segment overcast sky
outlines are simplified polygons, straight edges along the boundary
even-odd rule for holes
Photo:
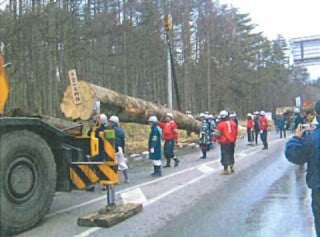
[[[233,7],[239,8],[240,13],[249,13],[252,20],[252,23],[257,24],[257,30],[263,32],[264,36],[271,40],[276,38],[279,33],[288,40],[294,38],[310,36],[320,36],[320,0],[216,0],[223,4],[232,4]],[[316,78],[320,77],[320,66],[316,66],[308,67],[308,70],[311,74],[311,78]]]
[[[252,19],[252,22],[258,25],[257,28],[265,33],[263,34],[271,40],[276,38],[277,34],[282,34],[286,39],[315,35],[320,35],[320,0],[219,0],[220,4],[232,4],[233,7],[239,8],[241,13],[249,13]]]

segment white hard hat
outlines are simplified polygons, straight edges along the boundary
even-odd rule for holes
[[[221,119],[222,118],[227,118],[229,115],[228,111],[224,110],[222,110],[219,115]]]
[[[114,115],[110,117],[109,121],[113,122],[117,124],[119,123],[119,117]]]
[[[260,115],[264,116],[265,115],[265,111],[260,111]]]
[[[298,108],[294,108],[294,113],[300,113],[300,109]]]
[[[207,116],[203,113],[201,113],[200,112],[199,117],[205,117]]]
[[[148,122],[157,123],[158,121],[157,117],[155,116],[150,116],[148,120]]]
[[[252,114],[250,113],[248,113],[247,116],[252,116]]]
[[[165,116],[168,116],[172,118],[173,120],[173,114],[169,112],[165,114],[167,115]]]
[[[104,114],[100,114],[100,116],[99,116],[101,124],[106,124],[107,120],[108,120],[106,115]]]

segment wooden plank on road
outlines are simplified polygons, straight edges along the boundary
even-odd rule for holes
[[[104,228],[110,227],[119,223],[141,212],[143,208],[142,204],[128,203],[129,204],[117,205],[113,205],[107,206],[97,211],[82,217],[78,217],[77,224],[81,226],[90,227],[106,227]]]

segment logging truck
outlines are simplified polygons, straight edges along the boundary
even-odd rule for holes
[[[15,234],[31,228],[41,221],[49,209],[56,191],[70,191],[74,189],[84,190],[98,182],[115,184],[119,183],[119,179],[115,157],[114,140],[114,130],[107,130],[99,134],[99,138],[96,138],[94,128],[90,136],[82,135],[83,126],[80,124],[57,122],[58,119],[37,115],[27,114],[16,108],[10,114],[4,111],[10,88],[6,73],[2,55],[0,49],[0,198],[0,235]],[[69,75],[70,85],[66,88],[60,107],[66,118],[77,119],[83,121],[89,119],[95,109],[96,101],[102,101],[102,110],[119,115],[120,119],[127,122],[146,123],[149,116],[154,115],[161,117],[167,112],[167,108],[144,100],[123,95],[111,90],[83,81],[77,81],[75,70],[70,70]],[[197,132],[200,126],[199,122],[177,111],[172,111],[178,124],[179,128]],[[99,139],[101,139],[107,158],[106,162],[92,162],[91,157],[95,157],[99,151]]]
[[[117,184],[119,180],[115,158],[114,139],[114,130],[108,130],[99,134],[100,138],[96,138],[94,130],[89,136],[82,136],[82,124],[67,124],[71,126],[62,126],[57,120],[47,117],[35,115],[28,115],[16,109],[9,115],[3,112],[8,96],[10,87],[7,79],[2,56],[0,50],[0,198],[0,236],[6,236],[24,231],[34,226],[42,220],[49,209],[56,191],[70,191],[74,189],[85,189],[101,181]],[[99,151],[99,139],[102,139],[107,158],[106,162],[92,162],[89,157],[95,157]]]

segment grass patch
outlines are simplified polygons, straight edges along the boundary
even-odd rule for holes
[[[126,142],[125,153],[128,155],[136,153],[140,153],[147,150],[148,148],[148,142],[150,130],[151,130],[150,125],[131,123],[121,123],[121,126],[125,133],[126,137]],[[198,135],[194,133],[191,134],[191,136],[187,136],[187,134],[185,130],[178,130],[179,135],[178,144],[190,143],[199,141],[198,140]]]

